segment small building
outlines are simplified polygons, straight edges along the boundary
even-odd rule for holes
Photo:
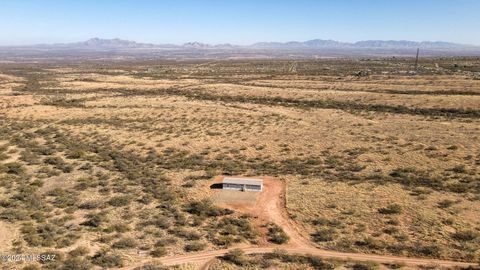
[[[263,189],[263,181],[262,179],[242,178],[237,178],[225,177],[222,182],[222,189],[230,190],[249,191],[254,191],[261,192]]]

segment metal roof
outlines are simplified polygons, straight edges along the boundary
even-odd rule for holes
[[[261,179],[243,178],[234,178],[226,177],[223,179],[223,183],[230,184],[250,185],[263,185],[263,180]]]

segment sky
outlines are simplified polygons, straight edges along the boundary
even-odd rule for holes
[[[82,0],[0,0],[0,45],[21,45],[45,43],[61,43],[82,41],[93,37],[108,38],[118,38],[150,43],[169,43],[180,44],[193,41],[215,44],[228,43],[243,45],[264,41],[303,41],[313,39],[332,39],[345,42],[376,39],[383,40],[444,41],[480,45],[480,0],[270,0]]]

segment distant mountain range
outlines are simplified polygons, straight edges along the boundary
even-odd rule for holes
[[[262,42],[249,45],[215,44],[216,45],[197,42],[189,42],[181,45],[141,43],[117,38],[113,39],[93,38],[82,42],[49,44],[41,44],[26,46],[0,46],[0,61],[33,61],[75,59],[87,60],[124,59],[251,59],[256,58],[305,59],[353,57],[390,57],[394,56],[405,57],[415,56],[416,48],[421,48],[421,57],[450,56],[480,56],[480,46],[468,45],[439,41],[435,42],[427,41],[419,42],[403,40],[369,40],[352,43],[318,39],[301,42],[297,41],[285,42]]]
[[[429,48],[449,48],[474,47],[471,45],[460,44],[440,41],[435,42],[427,41],[419,42],[404,40],[369,40],[352,43],[339,42],[334,40],[329,40],[316,39],[308,41],[300,42],[295,41],[282,43],[276,42],[268,42],[256,43],[250,46],[257,47],[286,48],[356,48],[410,48],[414,47]]]
[[[109,39],[93,38],[82,42],[55,44],[44,44],[34,45],[30,47],[84,48],[87,49],[89,48],[93,49],[97,48],[101,49],[144,48],[178,48],[201,49],[221,49],[250,48],[259,48],[286,49],[293,48],[297,49],[306,48],[370,48],[412,48],[416,47],[433,49],[436,48],[442,49],[455,48],[466,48],[477,47],[472,45],[461,44],[439,41],[434,42],[428,41],[419,42],[404,40],[372,40],[360,41],[353,43],[349,43],[332,40],[315,39],[302,42],[297,41],[283,42],[261,42],[250,45],[244,46],[228,44],[219,44],[215,45],[197,42],[189,42],[182,45],[164,44],[139,43],[134,41],[119,39]]]

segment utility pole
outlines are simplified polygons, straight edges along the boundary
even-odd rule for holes
[[[419,48],[417,48],[416,56],[415,65],[415,71],[417,71],[418,67],[419,52]]]

